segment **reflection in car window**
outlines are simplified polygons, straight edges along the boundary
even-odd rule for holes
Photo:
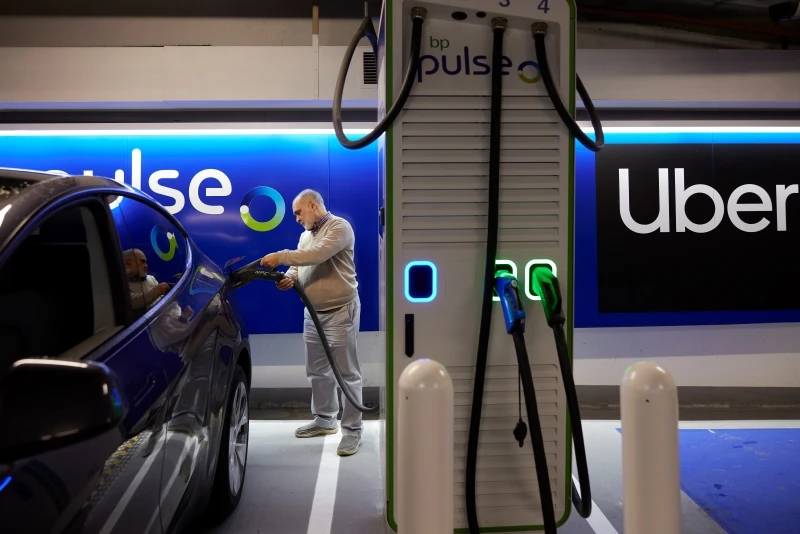
[[[169,220],[156,210],[143,203],[131,198],[126,197],[120,202],[115,202],[111,204],[115,222],[121,234],[127,236],[122,245],[122,255],[128,279],[134,316],[139,317],[155,306],[169,293],[183,273],[186,267],[185,243],[184,236]]]
[[[16,245],[10,257],[0,268],[0,372],[20,359],[30,357],[57,357],[99,334],[108,332],[116,326],[112,291],[103,243],[94,211],[85,204],[56,211],[48,216],[30,232],[24,240]]]

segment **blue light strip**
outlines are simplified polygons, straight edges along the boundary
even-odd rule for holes
[[[800,127],[687,127],[608,127],[603,129],[606,144],[783,144],[793,144],[800,143]],[[593,130],[587,129],[586,134],[595,141]]]
[[[0,492],[4,490],[10,483],[12,481],[12,477],[11,476],[7,476],[1,483],[0,481]]]
[[[0,137],[47,137],[54,136],[77,137],[142,136],[185,136],[256,135],[335,135],[335,130],[331,128],[249,128],[245,127],[237,128],[165,128],[149,128],[69,129],[0,129]],[[355,128],[344,128],[344,134],[368,134],[371,129]]]

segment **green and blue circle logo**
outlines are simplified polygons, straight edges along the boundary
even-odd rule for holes
[[[285,215],[286,207],[283,197],[275,189],[265,186],[260,186],[252,189],[242,198],[240,209],[240,213],[243,221],[248,228],[260,232],[266,232],[275,229],[282,221]],[[275,203],[276,209],[275,215],[269,220],[264,222],[256,220],[250,213],[250,205],[254,198],[264,196],[268,197]]]
[[[169,261],[174,258],[177,248],[177,240],[175,235],[169,232],[161,225],[155,225],[152,229],[150,237],[153,249],[159,258],[165,261]],[[165,252],[161,250],[157,241],[158,237],[162,233],[166,235],[169,245],[169,250]]]
[[[523,82],[531,84],[539,82],[541,79],[541,72],[539,66],[536,62],[528,60],[524,62],[519,65],[518,70],[518,76]],[[532,78],[527,77],[524,72],[525,66],[529,66],[534,68],[536,75]]]

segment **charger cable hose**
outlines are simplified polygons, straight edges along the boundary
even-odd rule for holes
[[[581,129],[565,107],[559,95],[550,70],[547,55],[545,39],[546,23],[533,23],[533,35],[537,60],[548,95],[561,119],[575,138],[585,147],[594,152],[599,151],[604,145],[604,136],[601,122],[591,99],[582,83],[576,72],[576,84],[577,90],[588,113],[595,132],[596,141],[592,141]]]
[[[480,427],[490,333],[497,248],[499,217],[500,153],[501,129],[503,39],[505,31],[505,24],[498,27],[493,20],[493,40],[491,80],[490,148],[489,169],[488,229],[478,348],[475,373],[467,452],[466,479],[466,510],[470,534],[478,534],[479,530],[476,502],[476,474]]]
[[[572,485],[572,502],[579,515],[584,518],[588,518],[591,514],[592,508],[591,491],[580,412],[566,337],[564,329],[565,317],[563,312],[561,291],[557,277],[548,270],[534,270],[533,289],[540,295],[547,322],[553,331],[568,408],[569,417],[575,450],[575,459],[577,466],[580,494],[573,481]]]
[[[525,399],[526,409],[531,431],[530,437],[533,450],[534,460],[540,496],[543,517],[544,529],[545,534],[556,534],[557,530],[554,507],[547,464],[546,455],[536,399],[530,363],[523,333],[515,332],[513,336]]]
[[[578,477],[582,494],[578,490],[573,481],[571,490],[573,504],[580,517],[587,518],[591,515],[592,505],[590,484],[586,454],[579,407],[572,369],[569,359],[568,350],[563,324],[553,326],[554,335],[567,402],[575,452],[575,459],[577,466]]]
[[[468,442],[466,474],[466,505],[469,530],[471,534],[478,534],[480,529],[477,516],[476,495],[476,475],[480,428],[490,332],[499,222],[500,151],[501,145],[502,81],[503,44],[506,22],[495,19],[493,23],[492,78],[490,133],[489,195],[488,212],[488,229],[479,341]],[[556,534],[556,526],[545,453],[529,362],[522,337],[514,337],[526,400],[526,408],[532,431],[531,437],[544,518],[546,534]],[[521,339],[522,349],[518,348]]]
[[[345,382],[342,376],[334,357],[330,346],[318,316],[313,306],[304,291],[295,283],[292,287],[302,300],[312,319],[324,348],[325,353],[329,361],[332,370],[341,390],[349,402],[361,413],[372,414],[378,413],[380,406],[368,407],[363,406],[355,397]]]
[[[427,13],[425,9],[416,7],[411,10],[412,24],[411,47],[407,69],[400,93],[394,104],[375,128],[365,136],[355,141],[348,139],[343,130],[342,119],[342,103],[345,84],[348,70],[357,46],[362,38],[367,37],[372,46],[376,61],[378,60],[377,47],[377,39],[371,19],[367,16],[351,40],[346,51],[339,72],[333,100],[333,123],[336,136],[342,146],[349,149],[360,149],[369,145],[386,132],[402,109],[412,90],[418,70],[421,47],[422,29],[423,22]]]

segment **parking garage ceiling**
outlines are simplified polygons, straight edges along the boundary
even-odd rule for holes
[[[645,2],[638,0],[577,0],[579,20],[649,25],[693,31],[706,34],[768,41],[794,45],[800,43],[800,21],[776,21],[771,19],[769,8],[784,0],[652,0]],[[319,16],[324,19],[357,19],[363,16],[364,4],[362,0],[157,0],[126,0],[111,2],[104,0],[0,0],[0,16],[95,17],[177,17],[284,18],[310,18],[313,4],[319,3]],[[381,0],[370,0],[368,4],[372,16],[379,16]]]
[[[320,15],[333,18],[361,18],[364,2],[360,0],[267,0],[237,0],[232,2],[224,0],[130,0],[110,2],[106,0],[72,0],[68,3],[61,0],[3,0],[0,4],[0,15],[49,16],[91,16],[184,17],[244,17],[287,18],[308,17],[315,2],[319,4]],[[600,7],[630,12],[643,11],[693,15],[749,17],[768,20],[768,7],[782,0],[654,0],[646,2],[639,0],[576,0],[580,11],[585,7]],[[378,15],[381,4],[381,0],[368,0],[372,14]]]

